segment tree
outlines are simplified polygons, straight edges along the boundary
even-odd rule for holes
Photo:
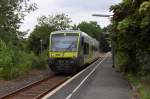
[[[101,27],[97,24],[97,22],[92,21],[88,23],[88,22],[83,21],[83,22],[80,23],[77,27],[82,31],[97,39],[98,41],[99,39],[99,37],[102,31]]]
[[[145,59],[143,56],[143,58],[139,57],[142,54],[150,53],[150,44],[149,46],[150,38],[150,31],[149,27],[150,23],[150,1],[144,0],[133,0],[135,1],[129,0],[123,0],[122,3],[121,3],[117,5],[111,6],[110,10],[114,12],[114,15],[112,19],[112,39],[115,46],[115,49],[117,54],[118,62],[122,62],[124,63],[117,63],[122,65],[120,65],[120,66],[125,73],[128,72],[130,72],[134,74],[139,74],[143,67],[142,67],[144,62],[140,62],[144,59],[145,61]],[[148,59],[146,59],[148,63],[148,61],[150,58]],[[145,55],[148,56],[150,55]]]
[[[33,4],[29,5],[27,0],[1,0],[0,3],[0,21],[1,19],[0,24],[0,39],[4,40],[6,42],[10,42],[8,41],[15,42],[16,44],[18,37],[18,30],[20,26],[21,20],[24,18],[25,14],[36,9],[36,4]]]
[[[50,16],[47,16],[49,17],[43,16],[39,18],[38,19],[38,26],[37,24],[35,28],[29,37],[29,41],[28,39],[29,42],[28,47],[37,54],[39,54],[41,49],[40,39],[41,41],[42,39],[42,43],[43,47],[42,45],[43,50],[44,50],[48,49],[49,43],[49,37],[51,32],[58,30],[64,30],[70,27],[70,24],[69,23],[71,22],[69,17],[67,15],[63,14],[59,14],[55,16],[48,15]]]
[[[46,24],[47,25],[56,29],[57,30],[64,30],[68,28],[70,28],[70,24],[71,20],[68,16],[69,15],[65,15],[63,12],[62,14],[58,14],[54,16],[52,15],[47,16],[49,17],[43,16],[39,18],[38,19],[38,25],[42,26]]]
[[[1,0],[0,3],[0,65],[1,71],[0,69],[1,78],[9,80],[20,76],[26,74],[29,70],[32,64],[33,59],[33,54],[29,53],[26,52],[22,45],[25,44],[22,42],[26,41],[21,38],[22,32],[19,31],[19,29],[21,22],[26,14],[27,13],[31,12],[29,11],[34,11],[36,8],[36,4],[28,4],[29,0]]]
[[[55,30],[53,27],[49,27],[48,25],[44,25],[42,26],[36,26],[32,33],[30,35],[28,39],[28,48],[33,51],[37,54],[40,54],[41,52],[41,41],[39,40],[42,40],[42,46],[43,50],[48,48],[49,44],[49,37],[51,32]]]

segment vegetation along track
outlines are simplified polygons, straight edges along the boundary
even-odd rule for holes
[[[74,75],[64,75],[54,74],[44,79],[33,83],[28,85],[13,92],[7,94],[3,96],[0,96],[0,99],[39,99],[45,95],[49,92],[51,91],[63,83],[71,77]],[[97,59],[92,62],[93,64],[94,62],[94,64],[98,62],[96,60],[99,60]],[[103,57],[99,58],[100,59]]]
[[[40,81],[35,82],[29,85],[19,89],[16,91],[9,93],[8,94],[1,97],[0,95],[0,99],[40,99],[43,95],[47,94],[47,93],[55,88],[64,82],[70,77],[68,76],[60,75],[54,74],[54,75]]]

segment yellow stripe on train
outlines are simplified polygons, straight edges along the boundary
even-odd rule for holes
[[[77,52],[49,52],[49,57],[52,58],[73,58],[77,57]]]

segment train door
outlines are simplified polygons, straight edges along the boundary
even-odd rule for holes
[[[90,40],[89,45],[89,58],[88,62],[91,63],[93,58],[93,55],[92,44]]]
[[[87,38],[84,38],[83,45],[83,50],[84,60],[84,64],[87,63],[88,63],[89,59],[90,48],[89,43]]]

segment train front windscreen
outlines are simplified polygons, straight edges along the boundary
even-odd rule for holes
[[[62,33],[58,34],[53,34],[51,37],[51,51],[77,51],[77,50],[78,36],[79,38],[78,34],[72,33]]]

